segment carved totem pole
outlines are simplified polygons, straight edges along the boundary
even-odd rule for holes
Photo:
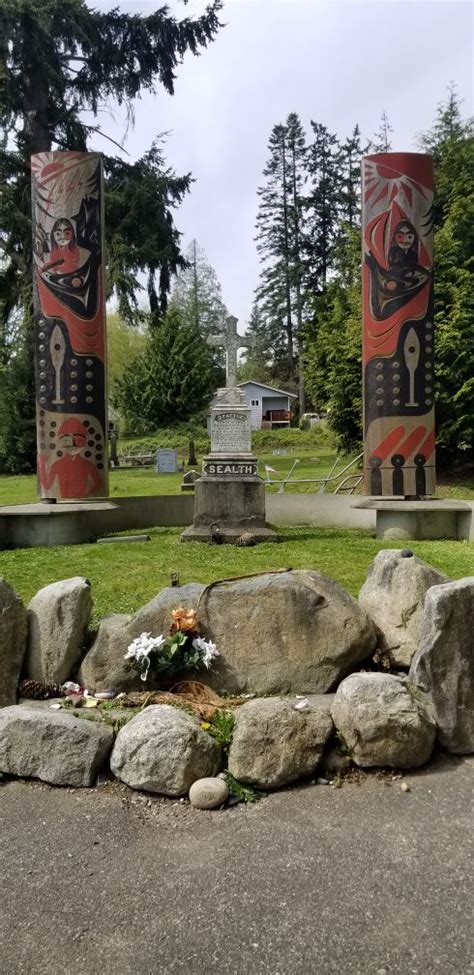
[[[435,488],[433,374],[434,340],[432,269],[433,235],[432,231],[433,167],[431,156],[409,153],[389,153],[364,157],[362,162],[363,310],[364,420],[364,487],[366,495],[416,497],[434,494]]]
[[[75,152],[45,152],[32,156],[33,263],[35,327],[36,400],[39,492],[42,498],[54,500],[83,499],[108,495],[107,430],[105,383],[105,305],[103,275],[103,205],[102,162],[99,154]]]

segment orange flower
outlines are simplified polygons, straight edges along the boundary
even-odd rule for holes
[[[196,613],[195,610],[185,610],[183,607],[179,607],[172,611],[172,615],[174,627],[182,632],[186,633],[192,631],[196,631],[197,627]]]

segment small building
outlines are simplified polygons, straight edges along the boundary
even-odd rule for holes
[[[272,429],[282,427],[289,427],[292,415],[292,404],[297,398],[295,394],[261,383],[253,381],[247,381],[236,384],[245,391],[247,405],[251,411],[251,426],[252,430],[261,429]],[[207,425],[210,426],[210,417]]]

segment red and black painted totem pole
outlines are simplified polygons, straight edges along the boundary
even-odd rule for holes
[[[363,308],[364,416],[364,485],[366,494],[374,496],[415,498],[433,494],[435,489],[433,369],[434,343],[432,264],[433,240],[432,226],[433,174],[432,157],[421,154],[389,153],[364,157],[362,164]]]
[[[83,499],[108,495],[107,436],[105,373],[105,305],[103,275],[103,203],[102,162],[99,154],[75,152],[45,152],[32,156],[33,264],[35,321],[36,397],[39,493],[42,498],[52,500]]]

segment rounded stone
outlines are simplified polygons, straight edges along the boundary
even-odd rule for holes
[[[436,734],[436,725],[429,697],[405,679],[388,674],[365,672],[350,675],[339,685],[331,711],[332,719],[354,762],[361,767],[386,766],[396,768],[413,768],[421,766],[430,758]]]
[[[227,783],[219,776],[214,778],[210,777],[202,778],[195,781],[191,786],[189,793],[189,798],[191,803],[195,808],[202,809],[214,809],[219,807],[227,800],[229,793]]]
[[[193,782],[203,777],[216,775],[222,766],[222,750],[216,741],[201,728],[197,719],[172,705],[150,705],[130,720],[118,733],[110,762],[112,772],[130,788],[172,796],[185,796]]]

